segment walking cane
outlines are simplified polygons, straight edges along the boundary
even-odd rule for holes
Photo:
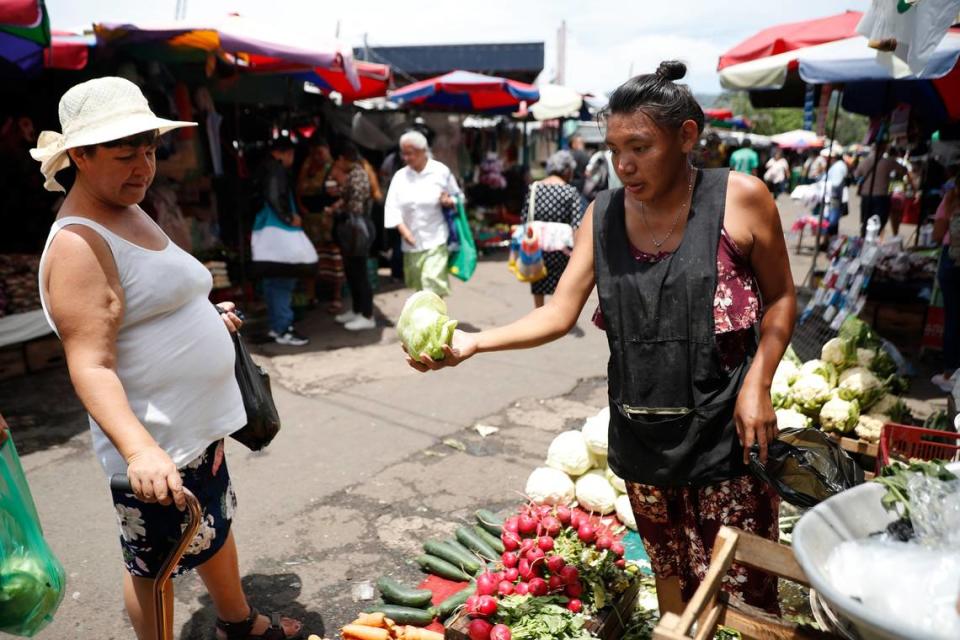
[[[170,552],[153,582],[154,610],[155,614],[157,636],[157,640],[173,640],[173,631],[166,625],[167,616],[164,595],[169,585],[170,579],[177,565],[199,530],[201,522],[201,510],[198,499],[185,487],[183,488],[188,516],[187,524],[177,544]],[[118,474],[111,477],[110,482],[111,489],[118,492],[133,493],[131,484],[127,476],[122,474]]]

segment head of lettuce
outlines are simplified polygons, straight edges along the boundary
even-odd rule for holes
[[[436,361],[444,357],[444,345],[450,345],[458,322],[448,318],[446,305],[440,297],[430,291],[421,291],[414,294],[406,301],[397,324],[397,330],[401,341],[409,356],[417,362],[421,362],[421,356],[425,354]]]

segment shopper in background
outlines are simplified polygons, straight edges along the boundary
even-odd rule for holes
[[[790,164],[784,156],[783,150],[778,148],[770,159],[766,162],[765,169],[764,179],[775,199],[788,190],[790,175]]]
[[[586,181],[586,177],[587,167],[590,161],[590,155],[585,149],[585,144],[583,139],[578,133],[570,138],[570,152],[576,164],[572,178],[569,182],[579,193],[584,194],[584,189]]]
[[[745,137],[740,148],[733,153],[730,158],[730,167],[735,171],[746,174],[756,176],[760,162],[758,153],[752,147],[752,141]]]
[[[879,216],[881,232],[884,229],[890,216],[891,206],[891,197],[890,193],[891,181],[904,178],[907,172],[905,167],[895,159],[897,153],[897,149],[890,149],[890,153],[886,155],[887,145],[885,141],[878,141],[873,152],[857,166],[855,177],[860,181],[858,192],[861,198],[861,236],[865,236],[867,221],[874,215]]]
[[[960,238],[956,237],[955,232],[960,226],[960,186],[955,183],[948,185],[946,194],[935,215],[934,222],[934,240],[943,244],[937,276],[943,299],[944,322],[942,355],[943,359],[943,371],[932,378],[932,382],[945,392],[950,392],[953,388],[960,371]]]
[[[336,221],[334,235],[340,245],[348,284],[351,293],[352,309],[337,316],[336,321],[352,332],[377,328],[373,315],[373,293],[367,270],[367,266],[370,249],[375,239],[376,233],[371,216],[372,198],[369,177],[361,162],[359,151],[353,143],[339,139],[334,145],[333,150],[337,170],[346,175],[339,198],[329,209]]]
[[[843,212],[843,193],[849,174],[849,169],[842,150],[838,147],[831,154],[831,163],[826,177],[829,202],[827,213],[827,220],[828,224],[827,233],[828,237],[836,236],[839,231],[839,222]]]
[[[569,151],[558,151],[548,158],[546,165],[547,177],[543,180],[532,184],[534,207],[533,219],[537,221],[566,224],[576,229],[580,224],[584,210],[580,194],[570,183],[576,169],[576,161]],[[536,309],[544,305],[546,295],[553,295],[561,277],[569,261],[569,252],[559,251],[545,251],[543,256],[548,276],[530,285]],[[521,215],[522,221],[527,219],[530,201],[529,193],[525,199]]]
[[[404,278],[407,287],[416,291],[429,290],[442,297],[449,294],[448,265],[449,254],[447,248],[449,232],[443,208],[455,206],[454,198],[461,195],[461,190],[449,168],[430,157],[427,138],[419,131],[409,131],[400,138],[401,156],[406,166],[395,174],[391,181],[385,204],[385,228],[397,229],[402,239]]]

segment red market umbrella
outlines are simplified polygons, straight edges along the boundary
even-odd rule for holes
[[[38,0],[0,0],[0,25],[8,26],[25,27],[29,28],[38,26],[41,22],[43,17],[43,11],[41,4]]]
[[[847,11],[844,13],[813,20],[777,25],[763,30],[739,44],[721,56],[719,60],[718,71],[733,65],[802,48],[857,36],[856,28],[863,14],[855,11]]]
[[[539,91],[535,86],[504,78],[458,70],[443,75],[412,84],[390,93],[391,100],[402,105],[410,105],[434,110],[473,113],[512,113],[525,101],[529,104],[539,100]]]
[[[28,11],[24,3],[7,0],[0,0],[0,15],[6,14],[6,19],[15,20],[10,24],[0,22],[0,60],[13,71],[13,75],[38,73],[42,68],[44,47],[49,46],[50,40],[49,16],[41,0],[33,0],[33,9],[38,13],[39,17]],[[34,21],[28,24],[24,24],[28,19]]]
[[[271,57],[251,55],[244,58],[245,63],[253,72],[294,74],[298,78],[312,83],[325,93],[338,92],[345,102],[350,102],[386,96],[392,82],[392,71],[389,65],[360,61],[353,61],[359,81],[359,89],[353,86],[342,68],[335,66],[330,68],[316,67],[294,63]]]
[[[97,44],[95,36],[55,30],[52,33],[50,46],[44,50],[44,68],[78,71],[85,68],[89,59],[89,49]]]

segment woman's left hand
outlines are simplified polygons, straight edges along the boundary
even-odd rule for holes
[[[744,464],[748,464],[750,450],[755,442],[759,445],[761,463],[766,463],[769,443],[775,439],[778,433],[777,420],[770,396],[769,389],[765,391],[762,387],[744,385],[738,396],[734,413],[734,418],[739,438],[744,450]]]
[[[236,333],[243,326],[243,322],[235,313],[236,307],[234,303],[230,302],[223,302],[216,305],[220,312],[221,318],[230,333]]]

